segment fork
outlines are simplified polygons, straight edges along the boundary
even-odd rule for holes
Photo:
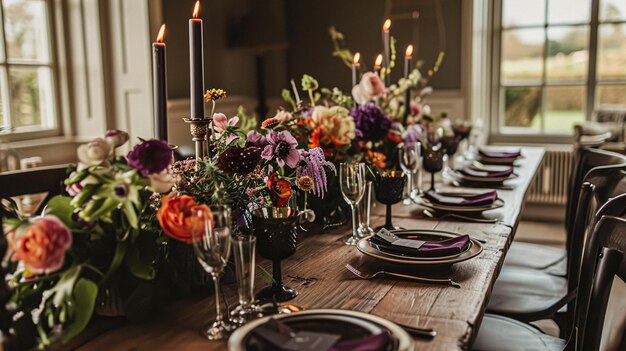
[[[495,218],[481,218],[465,216],[457,214],[451,213],[442,214],[441,216],[437,216],[432,212],[428,210],[423,210],[423,213],[427,216],[431,218],[437,218],[442,219],[447,217],[450,218],[455,218],[469,221],[473,222],[484,223],[495,223],[499,220]]]
[[[362,279],[369,280],[381,275],[385,275],[390,276],[412,280],[425,283],[443,284],[453,286],[451,287],[459,288],[462,286],[451,279],[441,279],[420,277],[416,276],[408,275],[397,273],[392,272],[380,271],[373,273],[366,273],[362,272],[348,263],[344,266],[352,273],[358,277]]]

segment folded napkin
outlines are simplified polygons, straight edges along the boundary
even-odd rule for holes
[[[510,175],[513,173],[513,169],[511,166],[508,170],[500,171],[495,171],[477,170],[471,167],[467,167],[459,170],[461,173],[469,176],[485,178],[496,177],[505,177]]]
[[[406,254],[418,257],[439,257],[459,254],[467,249],[470,243],[470,239],[469,235],[463,235],[438,241],[429,241],[425,242],[417,249],[404,246],[398,246],[390,244],[388,240],[381,237],[380,232],[369,239],[371,244],[382,251],[393,253]],[[409,241],[409,239],[400,239],[403,240]]]
[[[329,351],[382,351],[386,349],[389,343],[389,335],[386,333],[382,333],[351,340],[341,341],[335,344]]]
[[[479,153],[484,156],[492,158],[515,158],[521,156],[521,152],[520,150],[514,151],[501,151],[493,150],[479,149]]]
[[[474,206],[485,205],[494,203],[497,198],[497,193],[494,189],[486,192],[466,194],[464,193],[439,193],[433,190],[429,190],[424,193],[425,197],[431,201],[439,204],[448,205]]]
[[[296,331],[286,324],[271,318],[268,322],[262,324],[251,331],[255,342],[264,350],[299,351],[382,351],[386,349],[390,340],[388,333],[384,333],[366,336],[361,338],[339,341],[340,335],[303,331]]]

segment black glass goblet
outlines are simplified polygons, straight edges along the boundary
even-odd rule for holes
[[[390,172],[386,172],[377,177],[375,189],[376,197],[378,201],[386,205],[386,220],[385,225],[376,229],[384,228],[388,230],[400,229],[393,225],[392,220],[392,205],[401,201],[403,197],[404,188],[406,180],[406,176],[403,172],[397,171],[392,171]]]
[[[455,120],[452,124],[452,129],[455,135],[459,140],[459,144],[460,151],[462,156],[467,156],[468,149],[469,143],[468,137],[469,137],[472,131],[472,125],[471,121],[465,120]]]
[[[262,257],[272,260],[273,264],[273,280],[272,285],[261,290],[257,295],[258,299],[264,301],[273,301],[282,302],[287,301],[296,297],[298,293],[294,289],[284,286],[282,282],[281,261],[282,260],[293,255],[296,249],[300,216],[294,208],[282,207],[267,207],[254,210],[252,213],[252,218],[253,232],[257,239],[257,250]]]
[[[424,154],[423,159],[423,167],[426,171],[431,173],[431,186],[430,190],[435,190],[435,173],[441,171],[443,167],[443,163],[444,149],[441,147],[435,147],[431,146]]]
[[[456,153],[460,142],[460,139],[456,136],[442,136],[440,140],[442,146],[446,155],[447,155],[446,162],[446,171],[451,168],[451,161]]]

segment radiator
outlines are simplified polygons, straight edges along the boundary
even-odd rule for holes
[[[567,200],[568,184],[568,180],[572,169],[573,157],[571,146],[553,146],[547,147],[543,162],[538,171],[529,189],[528,196],[528,202],[538,204],[561,205],[565,205]]]

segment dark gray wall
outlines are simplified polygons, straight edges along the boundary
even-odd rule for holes
[[[382,51],[381,28],[385,15],[385,0],[267,0],[271,5],[271,12],[276,16],[278,24],[284,28],[288,41],[288,49],[265,54],[267,96],[278,96],[283,88],[287,87],[290,77],[299,79],[304,72],[316,76],[322,85],[336,86],[348,91],[351,77],[349,69],[337,58],[332,57],[332,43],[328,34],[328,28],[333,25],[347,36],[346,44],[351,50],[362,52],[362,60],[368,67],[372,66],[376,54]],[[232,21],[242,16],[250,10],[251,0],[203,0],[201,13],[205,27],[205,83],[207,87],[222,87],[231,94],[252,96],[256,95],[254,56],[250,51],[227,49],[228,31]],[[189,91],[188,44],[188,23],[195,0],[163,0],[163,18],[168,28],[166,39],[168,47],[168,78],[170,98],[188,97]],[[420,11],[419,26],[419,36],[415,37],[414,22],[400,19],[394,20],[391,34],[398,39],[399,68],[394,79],[401,73],[402,59],[406,44],[419,44],[419,56],[428,68],[433,65],[438,53],[439,40],[432,0],[405,1],[404,9],[392,9],[394,17],[412,7]],[[446,56],[440,72],[431,82],[436,89],[461,89],[461,0],[442,0],[446,34]]]

